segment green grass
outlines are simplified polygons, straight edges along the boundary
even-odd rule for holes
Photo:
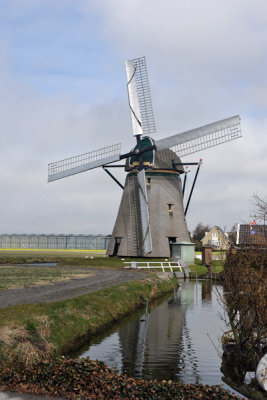
[[[100,250],[96,251],[90,250],[72,250],[50,249],[0,249],[0,264],[17,264],[21,263],[54,262],[64,262],[64,260],[81,259],[87,259],[99,257],[103,258],[108,256],[105,256],[105,250]]]
[[[195,259],[195,264],[189,266],[189,267],[191,271],[191,275],[195,275],[199,276],[204,275],[208,273],[208,268],[203,265],[201,260]],[[219,260],[213,260],[212,265],[212,272],[217,273],[221,273],[219,272],[223,271],[223,261]]]

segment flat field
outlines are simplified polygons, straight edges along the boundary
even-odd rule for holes
[[[17,289],[25,287],[42,286],[52,284],[56,282],[68,281],[74,279],[80,279],[88,277],[93,274],[89,269],[81,268],[52,267],[40,267],[18,266],[14,266],[10,265],[6,266],[0,265],[0,291],[10,289]]]
[[[17,265],[17,268],[21,267],[26,264],[37,263],[57,263],[57,265],[49,268],[49,266],[43,265],[33,271],[17,270],[6,270],[2,269],[2,285],[0,282],[0,288],[21,287],[20,284],[27,285],[34,284],[35,280],[43,285],[46,282],[51,283],[55,280],[64,280],[74,278],[81,273],[78,268],[96,267],[101,268],[123,269],[125,266],[125,262],[134,260],[130,258],[110,257],[106,256],[104,250],[93,251],[91,250],[68,250],[34,249],[0,249],[0,268],[9,265]],[[208,272],[207,268],[202,264],[201,260],[195,259],[195,264],[189,266],[193,275],[203,275]],[[218,273],[222,271],[223,267],[223,260],[213,260],[213,272]],[[15,285],[16,276],[18,279],[17,286],[12,286],[8,281],[8,277],[4,278],[4,274],[9,275],[7,273],[14,274],[14,277],[10,278],[10,282]],[[166,259],[148,259],[138,259],[138,261],[153,262],[165,261]],[[73,270],[65,269],[68,267],[73,267]],[[1,280],[1,272],[0,277]]]
[[[6,249],[0,248],[0,261],[5,258],[13,258],[17,257],[34,259],[38,258],[39,259],[51,259],[58,258],[89,257],[93,256],[94,257],[104,257],[106,253],[106,250],[75,250],[69,249],[71,250],[65,249]]]
[[[43,263],[58,263],[58,266],[64,267],[65,266],[73,266],[115,268],[121,268],[125,267],[124,261],[125,262],[134,260],[131,258],[111,257],[105,256],[105,250],[64,250],[42,249],[0,249],[0,265],[13,264]],[[166,259],[148,259],[138,259],[138,261],[150,261],[154,262],[163,261]]]

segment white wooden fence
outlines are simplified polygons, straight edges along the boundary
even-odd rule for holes
[[[145,269],[162,269],[163,272],[167,272],[165,270],[167,267],[173,274],[173,268],[177,269],[181,272],[183,272],[182,266],[181,266],[179,262],[156,262],[136,261],[130,261],[128,262],[124,262],[124,264],[130,264],[129,266],[125,266],[125,268]]]

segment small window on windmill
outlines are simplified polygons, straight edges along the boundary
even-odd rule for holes
[[[147,186],[151,186],[151,177],[147,177],[146,180],[146,182]]]
[[[168,208],[169,214],[171,214],[172,216],[173,212],[173,204],[168,204]]]

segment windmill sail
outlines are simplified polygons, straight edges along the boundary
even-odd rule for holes
[[[126,60],[126,69],[128,90],[129,102],[131,113],[133,132],[134,135],[151,134],[155,132],[155,125],[152,106],[148,77],[146,65],[145,57],[141,57],[133,60]]]
[[[133,133],[134,136],[143,134],[142,125],[140,106],[139,105],[137,89],[135,77],[136,69],[132,61],[128,60],[126,62],[126,69],[127,81],[128,93],[129,103],[131,114]]]
[[[140,208],[141,218],[142,234],[143,238],[142,238],[144,253],[148,253],[152,252],[152,245],[151,234],[149,218],[148,201],[146,187],[146,185],[145,170],[143,169],[138,173],[137,178],[138,178],[139,194]]]
[[[170,148],[180,157],[184,156],[206,149],[241,137],[240,117],[238,115],[222,120],[188,131],[179,134],[155,141],[155,143],[157,150],[162,150]]]
[[[54,181],[63,178],[101,166],[106,164],[115,162],[120,160],[121,143],[79,155],[55,162],[48,164],[48,182]]]

